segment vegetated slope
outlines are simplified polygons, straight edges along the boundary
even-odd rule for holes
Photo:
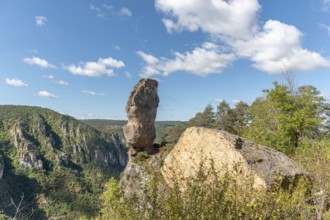
[[[118,135],[122,138],[124,138],[122,127],[127,124],[127,120],[117,120],[97,119],[84,119],[86,120],[81,120],[81,121],[98,129],[104,132],[113,132],[118,133]],[[181,124],[185,123],[181,121],[157,121],[155,122],[156,132],[156,137],[155,142],[158,143],[162,142],[167,134],[170,127],[180,124]]]
[[[42,219],[56,216],[62,219],[72,219],[80,215],[93,216],[98,210],[98,196],[102,190],[102,184],[111,176],[118,176],[127,163],[127,151],[117,134],[104,133],[69,116],[59,114],[51,110],[37,107],[19,106],[0,106],[0,154],[4,159],[4,169],[3,176],[0,180],[0,211],[10,216],[15,216],[23,219],[29,216],[34,219]],[[19,204],[22,198],[22,203],[19,212],[14,206]]]

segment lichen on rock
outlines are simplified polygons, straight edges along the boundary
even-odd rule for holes
[[[177,181],[183,178],[191,178],[197,175],[202,163],[205,173],[208,170],[213,169],[221,175],[228,171],[232,173],[237,173],[242,176],[242,182],[247,178],[252,177],[253,181],[255,187],[267,187],[273,185],[278,178],[282,178],[282,187],[287,189],[288,185],[302,176],[308,177],[308,173],[297,165],[294,161],[284,154],[268,147],[262,146],[235,135],[223,131],[198,127],[191,127],[184,132],[178,142],[168,156],[164,159],[164,164],[161,171],[164,178],[169,185],[173,185]],[[240,172],[233,172],[237,167],[239,165]]]

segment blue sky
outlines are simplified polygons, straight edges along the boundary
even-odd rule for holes
[[[283,82],[283,72],[293,73],[298,85],[310,84],[316,86],[326,98],[330,98],[330,0],[230,0],[146,0],[132,1],[96,0],[92,1],[82,0],[71,1],[63,0],[52,1],[36,0],[1,0],[0,8],[0,104],[30,105],[46,107],[79,118],[126,119],[125,106],[129,95],[136,82],[143,76],[158,79],[160,103],[156,120],[187,120],[203,109],[208,104],[216,106],[218,101],[223,99],[232,104],[239,100],[250,103],[257,97],[262,95],[262,89],[270,88],[275,80]]]

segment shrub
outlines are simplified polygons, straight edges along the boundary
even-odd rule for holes
[[[281,183],[282,179],[279,177],[277,183],[272,187],[266,190],[263,188],[254,188],[252,179],[247,178],[244,183],[238,180],[237,175],[238,170],[221,175],[213,170],[205,173],[201,170],[196,177],[188,179],[183,178],[175,182],[173,187],[164,188],[164,182],[156,172],[147,186],[145,188],[142,195],[134,195],[130,197],[124,197],[118,186],[118,183],[112,178],[108,184],[108,188],[104,193],[102,197],[103,205],[102,212],[98,219],[189,219],[308,219],[312,216],[311,205],[306,203],[308,196],[308,183],[301,179],[294,189],[292,184],[290,190],[285,190],[281,188]]]

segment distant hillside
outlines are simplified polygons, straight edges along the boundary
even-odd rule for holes
[[[127,124],[127,120],[117,120],[97,119],[89,119],[85,120],[81,120],[81,121],[98,129],[104,132],[107,132],[116,133],[122,138],[124,138],[122,127]],[[185,122],[179,121],[156,121],[155,125],[156,127],[156,138],[155,142],[161,143],[159,142],[163,141],[164,136],[168,133],[167,132],[168,128],[176,125],[184,123]]]
[[[127,151],[117,134],[105,133],[75,119],[44,108],[24,106],[0,106],[0,157],[4,157],[4,166],[3,175],[0,181],[0,219],[2,213],[10,216],[19,215],[19,219],[25,219],[29,216],[33,219],[42,219],[55,216],[61,219],[72,219],[82,215],[93,216],[98,210],[97,196],[102,192],[103,183],[111,176],[118,176],[125,166],[127,161]],[[18,205],[22,199],[21,210],[17,213],[13,203]]]

